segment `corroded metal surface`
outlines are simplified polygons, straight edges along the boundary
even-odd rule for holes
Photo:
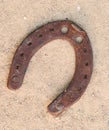
[[[30,60],[33,55],[43,46],[49,42],[55,39],[64,39],[68,41],[74,47],[76,58],[76,67],[74,75],[72,80],[67,88],[50,104],[48,106],[48,111],[52,114],[56,116],[57,116],[79,99],[86,89],[91,77],[93,65],[93,60],[92,51],[88,37],[85,31],[70,21],[66,20],[62,21],[57,21],[49,23],[37,29],[28,36],[25,39],[22,43],[18,48],[15,53],[12,63],[9,75],[8,84],[8,88],[11,89],[17,89],[20,87],[21,87],[24,77],[26,71]]]

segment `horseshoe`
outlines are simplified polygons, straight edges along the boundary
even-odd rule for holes
[[[85,31],[71,21],[67,20],[62,20],[64,21],[55,21],[47,24],[37,29],[26,37],[22,43],[18,48],[15,53],[10,70],[7,87],[8,86],[9,89],[18,89],[22,84],[24,77],[26,71],[30,60],[35,53],[43,46],[53,40],[57,39],[61,39],[69,41],[70,44],[74,47],[76,59],[76,66],[74,75],[68,87],[53,101],[48,106],[48,111],[53,115],[57,116],[63,112],[67,108],[73,104],[78,100],[79,100],[82,95],[86,89],[90,80],[92,72],[93,66],[93,59],[92,50],[89,39]]]

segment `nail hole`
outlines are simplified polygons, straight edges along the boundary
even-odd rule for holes
[[[49,29],[50,32],[53,32],[54,30],[54,28]]]
[[[30,42],[26,44],[29,46],[31,46],[33,44]]]
[[[85,47],[83,51],[84,51],[85,54],[87,51],[87,49]]]
[[[64,107],[64,104],[60,103],[56,105],[56,109],[59,111],[62,111]]]
[[[21,53],[20,56],[23,57],[24,55],[24,53]]]
[[[84,75],[84,79],[87,79],[87,75]]]
[[[68,27],[67,26],[63,26],[61,29],[61,31],[64,35],[65,34],[68,32]]]
[[[12,82],[17,83],[19,82],[19,77],[15,76],[13,77],[12,78]]]
[[[78,44],[82,43],[83,39],[83,37],[79,36],[77,38],[76,36],[76,41]]]
[[[79,86],[78,91],[81,91],[83,89],[80,87]]]
[[[37,37],[41,38],[43,35],[41,34]]]
[[[88,66],[89,65],[87,61],[85,64],[85,66]]]
[[[18,70],[20,66],[17,65],[16,68]]]

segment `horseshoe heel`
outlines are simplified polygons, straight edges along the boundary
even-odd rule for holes
[[[86,89],[91,77],[93,66],[93,58],[92,51],[91,47],[90,42],[87,35],[85,31],[70,21],[69,20],[66,20],[62,21],[57,21],[49,23],[41,27],[30,34],[22,43],[18,48],[14,56],[9,75],[8,82],[8,88],[11,89],[18,89],[22,84],[26,70],[28,66],[30,60],[35,53],[43,46],[49,42],[56,39],[61,39],[69,41],[70,44],[74,47],[76,58],[76,65],[75,72],[72,80],[67,88],[50,104],[48,106],[48,111],[53,115],[57,116],[60,114],[80,98]]]

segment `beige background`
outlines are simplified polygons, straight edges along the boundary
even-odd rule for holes
[[[109,130],[109,0],[0,0],[0,130]],[[22,86],[19,90],[15,91],[11,91],[7,89],[7,79],[12,58],[16,49],[23,39],[32,31],[38,26],[54,20],[64,19],[67,18],[73,21],[82,26],[87,32],[89,36],[93,50],[94,60],[94,68],[92,77],[89,85],[85,93],[80,100],[71,107],[64,113],[59,117],[55,118],[47,112],[46,106],[66,87],[72,78],[75,66],[75,56],[74,51],[70,44],[66,41],[58,40],[52,42],[48,44],[38,51],[34,56],[31,61],[25,77],[24,82]]]

